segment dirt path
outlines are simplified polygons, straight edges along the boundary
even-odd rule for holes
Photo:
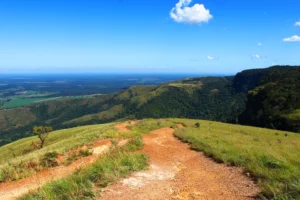
[[[145,145],[142,151],[150,157],[151,168],[145,171],[136,173],[130,177],[122,180],[116,184],[103,189],[101,200],[109,200],[113,199],[124,200],[151,200],[180,199],[214,199],[218,200],[227,199],[237,200],[252,199],[259,193],[259,189],[248,177],[244,176],[240,168],[233,167],[229,167],[223,164],[218,164],[206,157],[201,153],[190,150],[187,144],[182,143],[173,136],[173,129],[169,128],[162,128],[144,136],[144,141]]]
[[[12,182],[0,184],[0,200],[9,200],[16,199],[32,190],[38,189],[47,183],[56,180],[63,178],[79,169],[88,165],[96,161],[99,156],[104,154],[109,151],[112,144],[110,140],[97,140],[99,141],[94,141],[93,146],[91,150],[93,151],[93,155],[79,159],[74,162],[68,166],[60,166],[46,170],[40,172],[36,175]],[[126,124],[119,124],[115,127],[120,131],[130,131],[126,128]],[[123,140],[118,143],[119,146],[124,146],[129,140]]]

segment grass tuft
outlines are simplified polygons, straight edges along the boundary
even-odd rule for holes
[[[146,155],[139,153],[133,153],[119,150],[107,155],[103,158],[101,158],[96,162],[89,167],[82,170],[77,173],[70,176],[64,179],[50,183],[46,185],[40,190],[26,195],[20,198],[22,200],[38,200],[42,199],[47,200],[62,200],[85,199],[94,199],[97,195],[94,190],[94,186],[104,187],[116,181],[121,177],[125,177],[130,173],[136,171],[145,169],[147,167],[148,159]]]

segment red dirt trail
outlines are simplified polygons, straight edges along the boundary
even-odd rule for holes
[[[40,172],[35,175],[13,182],[3,183],[0,184],[0,200],[11,200],[16,199],[21,196],[31,191],[39,188],[49,182],[63,178],[79,169],[84,167],[96,161],[98,157],[108,152],[112,144],[110,140],[97,140],[99,141],[94,141],[92,151],[93,151],[93,155],[87,157],[81,158],[77,160],[68,166],[60,166],[46,170]],[[115,126],[120,132],[125,131],[130,131],[126,128],[126,124],[119,124]],[[129,140],[123,140],[118,143],[119,147],[125,145]]]
[[[140,172],[135,173],[131,176],[103,189],[99,200],[110,200],[114,199],[123,200],[161,200],[170,199],[221,200],[226,199],[235,200],[254,199],[260,191],[258,187],[248,177],[244,176],[241,168],[227,166],[224,164],[219,164],[208,158],[202,153],[190,150],[189,145],[183,143],[176,139],[173,135],[174,130],[170,128],[162,128],[144,136],[144,141],[145,145],[142,151],[150,157],[150,169]]]
[[[188,199],[203,200],[214,199],[218,200],[227,199],[237,200],[252,199],[260,192],[259,188],[247,177],[243,175],[241,168],[229,167],[223,164],[218,164],[206,157],[201,153],[190,150],[188,145],[183,143],[176,139],[173,135],[174,130],[170,128],[163,128],[150,133],[143,137],[145,145],[142,151],[148,155],[150,159],[150,169],[140,172],[135,173],[131,176],[103,189],[100,200],[109,200],[113,199],[126,200],[143,200]],[[102,154],[108,151],[112,143],[108,140],[100,140],[93,143],[93,155],[80,159],[68,166],[61,166],[40,172],[36,175],[14,182],[0,184],[0,200],[8,200],[15,199],[27,193],[31,190],[37,189],[47,183],[64,177],[83,167],[92,163]],[[124,123],[115,125],[118,131],[130,131]],[[120,141],[119,145],[124,145],[129,141]],[[179,124],[178,128],[183,128]]]

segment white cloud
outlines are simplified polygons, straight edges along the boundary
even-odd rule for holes
[[[210,60],[215,60],[216,58],[212,56],[207,56],[207,59]]]
[[[286,42],[300,42],[300,36],[296,35],[295,35],[293,36],[292,36],[288,38],[284,38],[283,41]]]
[[[299,21],[295,23],[295,26],[300,26],[300,21]]]
[[[262,46],[262,43],[260,42],[259,41],[258,46]]]
[[[175,21],[179,23],[198,24],[200,24],[208,21],[214,17],[211,15],[209,10],[205,8],[203,4],[194,4],[196,5],[189,7],[188,5],[193,1],[191,0],[179,0],[179,1],[172,9],[170,13],[171,18]]]
[[[253,57],[251,58],[260,59],[261,57],[261,56],[257,54],[255,54],[251,56]]]

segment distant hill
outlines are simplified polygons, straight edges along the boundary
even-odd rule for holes
[[[300,131],[300,67],[296,66],[275,66],[264,69],[257,69],[242,71],[235,76],[223,77],[204,77],[181,80],[156,86],[135,86],[123,91],[115,93],[92,98],[76,99],[67,99],[59,101],[54,101],[42,102],[21,108],[5,110],[0,110],[0,145],[28,136],[33,125],[45,124],[53,126],[55,129],[59,129],[84,125],[110,122],[119,119],[131,119],[176,117],[211,120],[234,123],[240,123],[249,125],[273,128],[285,130]]]

